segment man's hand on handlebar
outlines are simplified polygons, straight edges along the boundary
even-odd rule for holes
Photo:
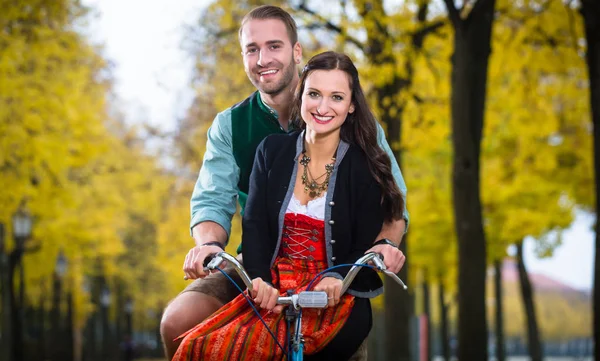
[[[268,283],[264,281],[259,277],[252,280],[252,291],[250,292],[255,304],[261,308],[277,313],[281,313],[283,306],[281,305],[277,305],[279,295],[279,291]]]
[[[385,244],[380,244],[374,246],[365,252],[365,254],[371,252],[378,253],[383,256],[383,261],[387,269],[393,273],[397,274],[403,266],[406,258],[402,251],[395,247],[391,245]]]
[[[328,302],[327,307],[333,307],[338,304],[340,300],[342,284],[342,280],[338,279],[334,277],[325,277],[314,287],[314,291],[322,291],[326,292],[328,296],[327,298]]]
[[[210,274],[210,272],[204,270],[205,261],[208,257],[223,251],[219,246],[212,245],[201,246],[197,246],[191,249],[186,256],[184,263],[183,270],[185,275],[184,278],[187,279],[192,279],[203,278]]]

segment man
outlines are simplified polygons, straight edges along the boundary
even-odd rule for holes
[[[207,256],[222,251],[228,240],[233,215],[236,210],[236,199],[240,204],[243,213],[247,196],[250,174],[257,145],[269,134],[289,132],[291,105],[295,89],[299,79],[297,66],[301,61],[302,49],[298,41],[296,24],[289,14],[280,8],[266,5],[256,8],[245,16],[240,27],[239,36],[246,75],[257,89],[249,98],[218,114],[208,132],[206,151],[198,180],[191,199],[191,229],[196,246],[189,251],[184,262],[185,277],[196,280],[173,300],[164,312],[161,324],[161,332],[167,355],[170,360],[179,345],[173,339],[202,321],[237,295],[238,291],[219,273],[208,276],[203,272],[203,263]],[[382,253],[387,267],[397,273],[404,263],[405,257],[397,247],[407,226],[408,216],[405,209],[403,220],[385,224],[370,251]],[[399,168],[385,139],[383,131],[379,126],[379,143],[391,157],[394,176],[402,193],[406,195],[406,187]]]

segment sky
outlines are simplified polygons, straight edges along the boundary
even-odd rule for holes
[[[84,4],[91,6],[94,10],[86,33],[94,43],[104,45],[104,55],[114,63],[115,90],[128,123],[145,122],[167,131],[173,130],[177,119],[182,117],[193,96],[190,84],[193,65],[193,59],[183,49],[184,26],[193,24],[200,11],[209,1],[205,0],[83,0]],[[545,275],[580,290],[590,290],[592,286],[594,245],[593,216],[578,211],[575,223],[565,232],[563,244],[554,253],[553,258],[539,259],[534,255],[535,240],[527,239],[524,246],[524,258],[529,271]]]

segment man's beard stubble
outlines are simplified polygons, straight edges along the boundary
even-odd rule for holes
[[[265,93],[271,95],[276,95],[282,92],[292,81],[294,75],[295,67],[295,62],[292,56],[292,61],[286,66],[282,69],[283,75],[281,79],[277,83],[271,84],[266,84],[262,83],[257,79],[250,77],[251,81],[256,88]]]

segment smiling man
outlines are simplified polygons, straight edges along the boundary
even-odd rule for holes
[[[247,199],[250,175],[257,146],[267,135],[292,131],[290,115],[294,92],[299,80],[297,67],[302,57],[302,49],[298,41],[296,25],[291,16],[279,7],[266,5],[256,8],[246,15],[242,21],[239,34],[243,62],[247,77],[258,90],[246,99],[218,114],[208,132],[206,150],[197,183],[191,198],[191,232],[196,244],[186,255],[183,268],[186,278],[196,280],[173,300],[165,310],[161,324],[161,332],[167,357],[171,359],[180,343],[174,339],[206,318],[237,295],[237,289],[220,273],[208,275],[203,272],[203,263],[207,256],[222,251],[227,243],[231,228],[231,222],[238,201],[243,212]],[[404,263],[405,257],[397,248],[407,227],[408,215],[404,209],[404,219],[385,224],[370,251],[383,253],[387,267],[397,273]],[[405,197],[406,188],[401,172],[385,139],[383,130],[379,126],[378,133],[379,144],[392,158],[392,170],[395,180]],[[239,280],[236,273],[228,270],[229,275]]]

